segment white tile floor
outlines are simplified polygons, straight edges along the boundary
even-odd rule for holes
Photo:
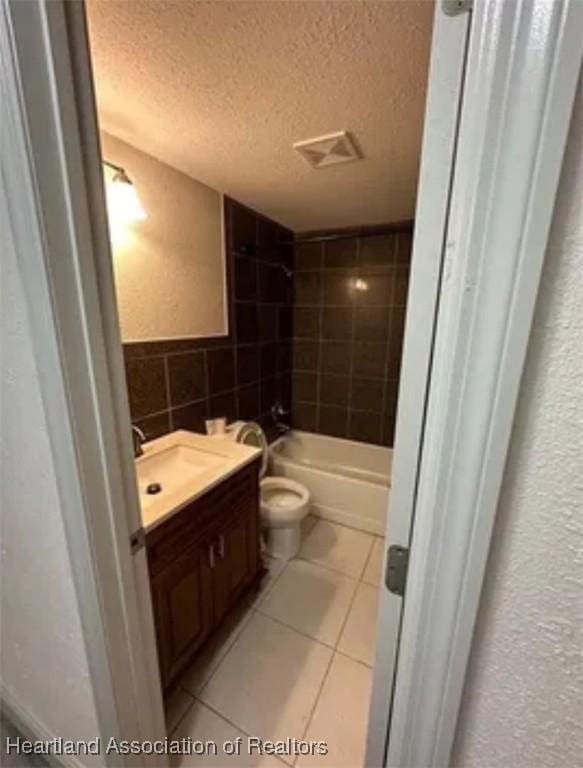
[[[327,756],[275,757],[242,754],[235,756],[178,757],[176,766],[249,766],[267,768],[288,764],[308,767],[361,768],[363,764],[375,639],[377,604],[383,549],[380,538],[322,520],[308,519],[304,528],[304,542],[298,558],[288,563],[268,560],[269,574],[264,580],[259,594],[242,602],[192,668],[185,675],[167,707],[168,728],[173,738],[189,737],[195,740],[213,740],[219,744],[239,737],[256,736],[266,741],[293,738],[328,742]]]

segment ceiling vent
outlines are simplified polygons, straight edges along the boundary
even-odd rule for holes
[[[361,159],[361,155],[349,133],[345,131],[335,133],[295,143],[292,145],[312,167],[317,169]]]

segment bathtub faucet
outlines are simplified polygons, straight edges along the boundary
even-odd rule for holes
[[[271,408],[271,415],[275,425],[275,427],[280,434],[284,434],[292,429],[290,426],[282,421],[282,419],[290,415],[289,411],[285,409],[280,401],[277,401]]]
[[[290,415],[290,411],[285,409],[280,401],[276,401],[271,408],[271,414],[273,421],[277,423],[281,419],[286,417]]]

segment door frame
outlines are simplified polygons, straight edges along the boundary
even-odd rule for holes
[[[445,766],[449,763],[509,442],[583,52],[583,4],[578,0],[513,2],[484,0],[473,4],[455,155],[452,165],[449,210],[444,221],[440,277],[426,282],[429,223],[437,216],[430,189],[441,166],[431,142],[439,136],[439,106],[432,112],[435,77],[447,71],[434,48],[424,143],[423,172],[414,243],[401,389],[395,446],[395,465],[386,543],[409,547],[410,554],[400,627],[395,620],[395,596],[381,588],[378,663],[374,673],[373,705],[378,712],[380,700],[392,700],[383,727],[372,718],[367,755],[368,766]],[[425,361],[416,320],[423,310],[423,300],[436,310],[433,345]],[[422,401],[413,402],[421,360],[427,365],[427,394],[415,457],[410,431],[417,426]],[[451,31],[451,1],[436,4],[436,32],[442,24]],[[391,663],[384,659],[383,643],[390,636]]]
[[[455,164],[452,152],[449,218],[437,232],[429,217],[417,221],[403,375],[418,377],[419,335],[411,320],[423,300],[439,301],[435,334],[420,388],[429,393],[423,420],[405,404],[398,412],[392,518],[415,513],[411,543],[402,531],[388,542],[412,546],[396,676],[393,663],[375,670],[375,701],[390,702],[395,680],[389,740],[389,707],[371,730],[368,763],[378,765],[373,751],[391,766],[448,764],[490,537],[581,58],[581,41],[575,38],[582,12],[579,1],[507,3],[502,0],[480,0],[474,9]],[[102,736],[144,739],[163,738],[164,725],[147,570],[143,549],[132,557],[129,537],[140,525],[130,432],[130,421],[99,161],[99,150],[82,4],[53,0],[24,3],[1,0],[0,47],[5,125],[2,134],[2,171],[19,260],[56,471],[66,535]],[[420,268],[423,242],[443,245],[443,266],[423,282]],[[432,59],[459,56],[459,48],[446,49],[440,31],[461,17],[439,18],[432,44]],[[427,174],[436,155],[435,124],[426,121],[423,166]],[[411,435],[418,460],[407,476],[399,454]],[[525,66],[529,68],[528,95],[518,89]],[[410,498],[409,508],[398,508],[400,498]],[[430,91],[441,88],[430,72]]]
[[[145,549],[132,553],[130,539],[141,527],[123,357],[114,285],[83,3],[54,0],[31,2],[0,0],[0,51],[3,121],[1,137],[2,179],[9,205],[6,214],[14,238],[56,476],[59,498],[102,743],[110,738],[145,741],[164,740],[166,733]],[[168,766],[166,755],[119,756],[103,755],[105,765]],[[25,730],[34,731],[34,724],[17,701],[6,701],[7,708]]]
[[[432,45],[414,236],[407,302],[406,324],[399,385],[398,406],[393,454],[389,510],[385,522],[385,541],[389,545],[408,547],[416,495],[418,468],[422,449],[435,327],[439,297],[445,234],[447,226],[461,106],[471,14],[465,12],[455,16],[446,16],[436,4],[432,32],[439,45]],[[397,656],[403,599],[381,585],[378,610],[377,637],[367,743],[366,766],[384,766],[392,702],[392,687]],[[382,574],[386,567],[386,548]]]

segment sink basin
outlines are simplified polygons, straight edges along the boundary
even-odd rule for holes
[[[176,492],[182,487],[187,485],[195,478],[213,468],[218,468],[228,460],[223,456],[188,446],[176,445],[149,456],[144,456],[137,464],[137,474],[140,497],[142,505],[146,505],[151,501]],[[148,486],[160,487],[156,493],[148,493]]]
[[[241,445],[230,439],[206,436],[182,430],[178,430],[146,443],[143,447],[144,452],[135,463],[143,528],[148,532],[172,515],[247,464],[260,456],[260,450],[246,445]]]

